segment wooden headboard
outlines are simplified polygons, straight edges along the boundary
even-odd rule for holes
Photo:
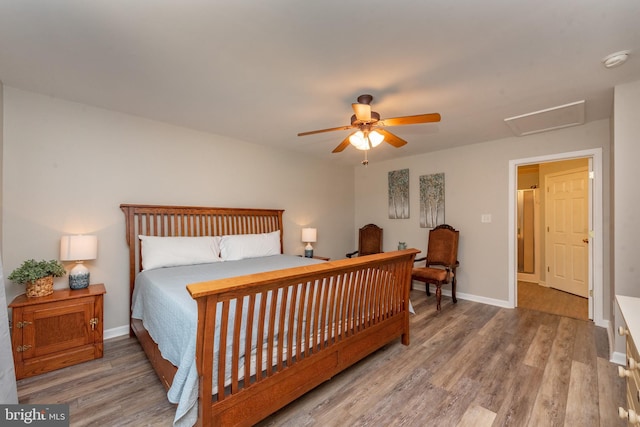
[[[126,228],[126,241],[129,246],[130,296],[133,292],[136,274],[141,271],[141,247],[138,235],[160,236],[164,237],[175,236],[185,237],[267,233],[283,229],[283,210],[269,209],[234,208],[176,206],[123,204],[119,206],[125,214]],[[280,252],[283,253],[282,231],[280,237]]]

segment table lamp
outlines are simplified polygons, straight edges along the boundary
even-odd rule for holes
[[[317,238],[317,229],[313,228],[302,228],[302,242],[307,243],[305,247],[305,252],[304,256],[308,258],[313,258],[313,248],[311,243],[316,242]]]
[[[72,289],[82,289],[88,287],[90,282],[90,274],[88,269],[83,263],[83,261],[96,259],[97,255],[97,236],[93,235],[71,235],[69,236],[62,236],[61,241],[60,252],[62,261],[75,261],[76,264],[69,273],[69,287]]]

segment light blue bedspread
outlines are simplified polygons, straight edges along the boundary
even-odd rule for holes
[[[167,395],[170,402],[178,404],[173,426],[193,426],[197,419],[198,377],[195,361],[197,318],[197,305],[186,289],[186,285],[199,282],[306,265],[322,262],[318,260],[288,255],[274,255],[274,256],[187,266],[155,269],[141,272],[137,277],[132,302],[132,317],[142,320],[150,335],[157,344],[163,357],[179,368]]]

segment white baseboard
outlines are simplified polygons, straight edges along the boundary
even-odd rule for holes
[[[627,358],[625,353],[617,352],[615,350],[615,333],[613,327],[613,322],[606,320],[604,320],[605,325],[601,325],[607,329],[609,345],[609,349],[610,357],[609,361],[623,366],[627,366]]]
[[[507,308],[515,308],[510,305],[508,301],[489,298],[484,297],[471,294],[457,292],[456,297],[463,300],[467,300],[500,307]],[[420,290],[426,292],[426,287],[424,282],[413,282],[413,289]],[[452,293],[450,289],[442,289],[442,295],[450,297]],[[430,290],[433,295],[435,295],[435,287],[430,287]]]
[[[126,326],[122,326],[105,330],[104,333],[104,338],[105,340],[122,336],[130,334],[129,333],[129,325],[124,325]]]
[[[520,281],[524,281],[532,283],[539,283],[540,279],[539,274],[529,273],[522,273],[518,272],[517,275],[517,280]]]
[[[475,295],[457,292],[456,294],[457,298],[464,299],[462,300],[467,300],[500,307],[513,309],[514,307],[506,300],[501,300],[483,297]]]
[[[626,366],[627,362],[625,353],[615,352],[614,351],[611,355],[610,362],[615,363],[619,365]]]

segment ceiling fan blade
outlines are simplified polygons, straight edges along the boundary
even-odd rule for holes
[[[383,129],[377,128],[376,131],[380,133],[384,136],[384,141],[397,148],[401,147],[407,144],[407,141]]]
[[[431,113],[429,114],[423,114],[417,115],[392,118],[381,120],[378,123],[384,126],[392,126],[405,125],[425,123],[438,122],[442,119],[439,113]]]
[[[321,133],[333,131],[346,130],[354,128],[356,126],[350,125],[346,126],[337,127],[319,130],[304,132],[296,134],[299,136],[303,136]]]
[[[333,153],[338,153],[343,151],[350,143],[349,138],[352,135],[348,135],[332,152]]]
[[[371,121],[371,106],[367,104],[359,103],[353,103],[352,106],[357,120],[363,122],[367,122]]]

